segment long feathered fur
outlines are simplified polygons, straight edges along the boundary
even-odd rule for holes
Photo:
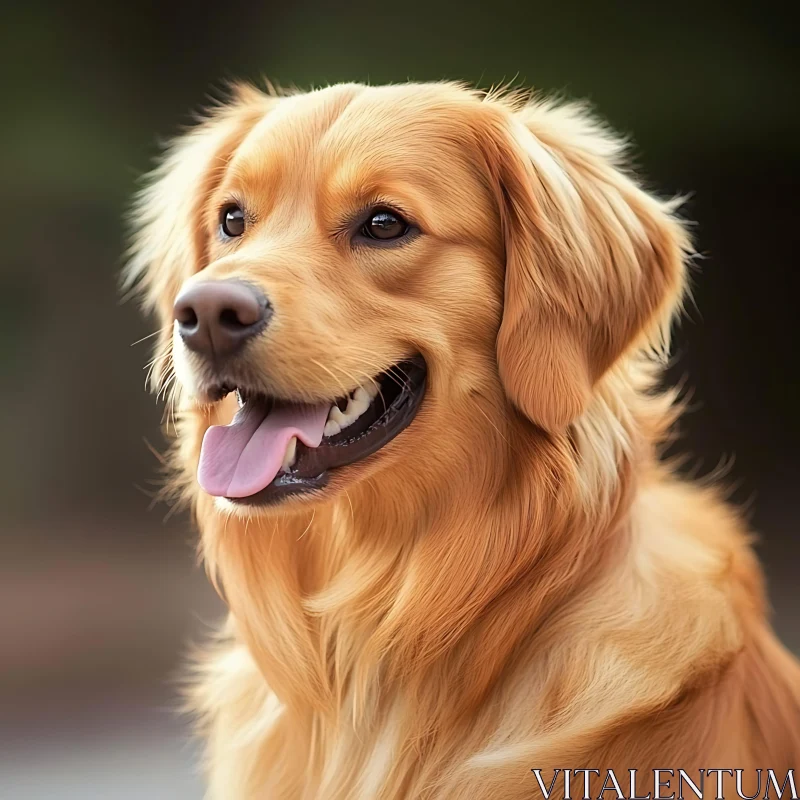
[[[174,486],[192,504],[200,527],[202,555],[231,612],[227,626],[197,669],[191,700],[207,739],[210,798],[528,798],[536,791],[531,768],[695,769],[720,766],[789,768],[800,762],[800,671],[767,627],[760,572],[741,521],[712,488],[682,483],[657,456],[677,412],[673,393],[656,391],[672,320],[684,297],[690,242],[673,203],[650,196],[624,169],[624,145],[581,106],[438,83],[376,89],[347,84],[283,99],[248,88],[176,144],[135,206],[136,237],[129,274],[165,327],[159,357],[171,360],[170,307],[180,285],[203,269],[209,279],[241,273],[265,286],[288,322],[253,358],[270,366],[272,379],[303,392],[376,374],[412,344],[429,363],[429,393],[412,427],[322,500],[258,514],[222,506],[197,488],[194,477],[202,435],[210,424],[229,422],[233,404],[199,405],[179,382]],[[314,196],[314,212],[335,209],[341,183],[363,191],[388,158],[416,183],[414,199],[434,242],[417,261],[359,263],[326,249],[301,198]],[[221,256],[209,232],[208,214],[226,179],[264,196],[262,217],[285,220],[250,251]],[[395,270],[403,281],[387,283],[386,270]]]

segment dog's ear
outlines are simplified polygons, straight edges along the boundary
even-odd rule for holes
[[[629,348],[666,346],[670,320],[684,290],[684,262],[691,245],[683,225],[673,216],[673,205],[650,196],[619,168],[624,146],[580,107],[534,102],[517,111],[491,100],[485,103],[490,115],[489,130],[482,133],[484,155],[499,208],[505,247],[504,313],[497,341],[498,370],[509,398],[531,421],[552,432],[562,429],[587,409],[595,383]]]
[[[250,86],[237,86],[228,102],[213,109],[196,126],[173,141],[166,151],[161,164],[147,176],[144,188],[136,196],[131,215],[132,241],[128,262],[123,274],[123,291],[138,294],[147,310],[156,313],[162,333],[162,346],[167,346],[171,335],[172,306],[182,283],[205,265],[208,243],[204,214],[209,197],[222,179],[226,165],[249,131],[279,100]]]

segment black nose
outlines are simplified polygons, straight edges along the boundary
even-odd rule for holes
[[[181,293],[174,304],[174,318],[177,322],[180,335],[188,348],[208,358],[220,359],[234,354],[250,339],[264,329],[272,313],[272,309],[265,295],[256,287],[239,280],[198,282]]]

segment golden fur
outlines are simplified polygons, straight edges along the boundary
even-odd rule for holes
[[[207,569],[230,606],[230,621],[201,665],[192,703],[207,736],[209,797],[347,800],[529,798],[538,791],[530,769],[729,768],[786,770],[800,764],[800,669],[768,627],[760,572],[741,521],[711,488],[685,483],[657,458],[675,413],[672,395],[654,391],[671,324],[685,289],[690,241],[670,202],[658,201],[625,172],[621,142],[578,106],[430,83],[378,88],[344,85],[283,97],[244,87],[174,145],[137,200],[135,240],[128,275],[164,325],[154,365],[157,386],[171,389],[177,436],[173,487],[195,507]],[[371,458],[341,470],[321,499],[290,500],[276,509],[250,512],[204,495],[194,481],[201,437],[209,424],[229,422],[236,403],[198,403],[190,360],[173,344],[171,308],[179,287],[201,273],[203,279],[238,277],[259,283],[275,305],[274,322],[253,348],[251,367],[279,395],[314,401],[334,397],[417,351],[427,359],[430,386],[411,427]],[[414,216],[424,234],[399,249],[357,249],[339,231],[346,215],[374,202],[388,202]],[[254,221],[240,242],[224,245],[215,234],[219,207],[231,199],[244,199]]]

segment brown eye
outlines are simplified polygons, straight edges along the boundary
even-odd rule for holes
[[[362,228],[361,233],[368,238],[378,240],[387,240],[398,239],[407,233],[409,227],[405,220],[396,213],[386,210],[381,210],[372,214]]]
[[[233,205],[223,209],[221,217],[221,227],[223,232],[226,236],[234,238],[242,235],[245,228],[245,220],[243,210],[237,206]]]

